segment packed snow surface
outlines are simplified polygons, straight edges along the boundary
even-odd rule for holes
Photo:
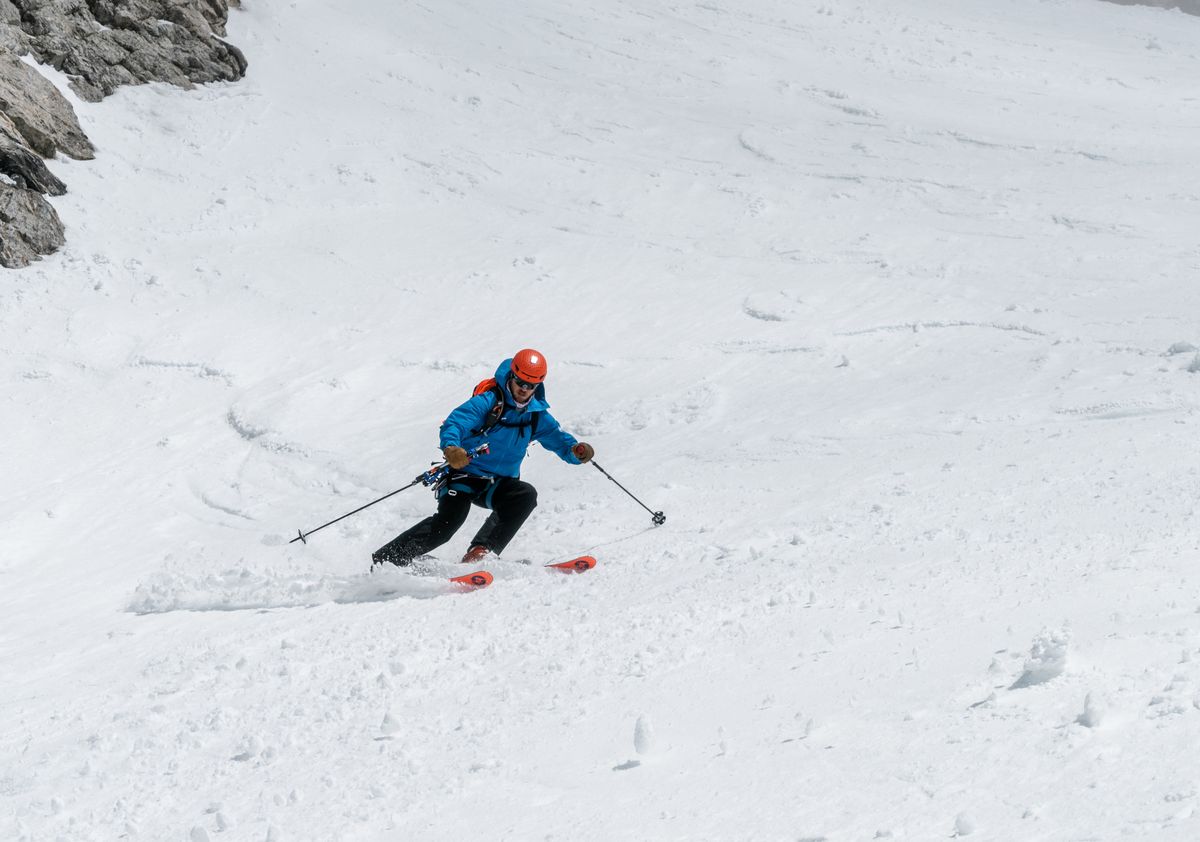
[[[154,84],[76,107],[100,154],[94,162],[52,161],[72,192],[56,203],[71,239],[63,253],[0,279],[3,457],[0,473],[0,838],[7,840],[939,840],[1200,840],[1200,396],[1200,19],[1172,11],[1076,0],[803,0],[446,2],[246,0],[229,29],[252,63],[245,81],[184,91]],[[298,543],[290,538],[402,486],[437,458],[437,425],[501,360],[524,346],[546,353],[553,411],[614,477],[667,520],[662,526],[599,472],[533,448],[522,475],[540,489],[540,506],[480,592],[462,594],[447,583],[482,513],[435,555],[433,576],[368,572],[369,554],[434,506],[427,490],[411,489]],[[541,566],[589,552],[596,570],[567,576]]]

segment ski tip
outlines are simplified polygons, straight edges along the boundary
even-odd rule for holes
[[[484,570],[480,570],[467,574],[451,578],[449,582],[465,586],[469,589],[476,589],[486,587],[493,583],[493,575]]]
[[[593,556],[582,556],[571,560],[546,565],[547,568],[561,570],[567,572],[583,572],[594,568],[598,562]]]

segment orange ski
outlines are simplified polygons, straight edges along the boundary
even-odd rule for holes
[[[449,581],[453,583],[468,586],[469,589],[476,589],[485,587],[493,583],[493,575],[484,570],[479,570],[471,573],[451,578]]]
[[[547,568],[561,570],[565,572],[574,572],[581,573],[596,567],[597,562],[593,556],[582,556],[572,560],[556,563],[546,565]]]

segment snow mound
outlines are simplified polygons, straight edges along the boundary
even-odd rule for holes
[[[1023,672],[1009,689],[1020,689],[1045,683],[1059,676],[1065,671],[1069,640],[1069,633],[1061,630],[1044,630],[1032,643],[1030,657],[1026,660]]]

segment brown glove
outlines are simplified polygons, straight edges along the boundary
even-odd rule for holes
[[[448,446],[443,452],[445,458],[450,467],[456,470],[466,467],[470,460],[466,450],[457,446]]]
[[[580,462],[585,463],[589,462],[594,456],[594,448],[589,444],[581,442],[573,446],[572,451],[575,456]]]

